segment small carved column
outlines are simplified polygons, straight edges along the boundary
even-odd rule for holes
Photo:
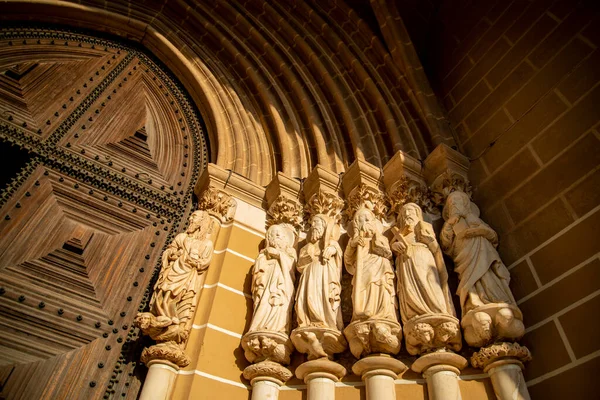
[[[266,198],[268,206],[266,245],[257,257],[252,274],[252,295],[254,303],[254,311],[249,330],[242,338],[242,344],[247,360],[253,363],[244,370],[244,377],[252,382],[252,400],[267,399],[278,399],[279,387],[293,375],[284,365],[290,364],[290,355],[294,349],[293,345],[289,337],[295,286],[295,273],[297,257],[297,239],[298,229],[302,224],[303,210],[299,199],[300,183],[279,173],[266,190]]]
[[[459,280],[457,293],[460,298],[462,314],[461,324],[463,328],[466,342],[473,347],[482,348],[470,358],[474,367],[482,368],[490,374],[496,395],[501,400],[512,400],[529,399],[522,372],[523,362],[531,360],[531,356],[528,349],[515,343],[524,335],[523,317],[509,288],[510,274],[497,252],[498,238],[497,234],[492,228],[479,218],[479,209],[471,200],[470,186],[467,176],[469,162],[467,158],[445,145],[439,145],[424,162],[424,174],[438,204],[443,207],[442,215],[445,222],[440,235],[441,247],[454,261]]]
[[[448,284],[448,274],[441,250],[436,238],[432,225],[423,219],[423,210],[433,213],[428,191],[422,178],[420,162],[400,151],[384,167],[384,180],[393,210],[397,217],[397,223],[392,229],[394,236],[391,242],[391,248],[397,255],[396,266],[398,298],[401,318],[403,323],[407,349],[411,355],[421,355],[410,368],[416,372],[422,373],[427,382],[429,398],[433,400],[449,399],[456,400],[461,399],[458,381],[460,370],[467,366],[467,359],[453,352],[461,350],[462,342],[460,328]]]
[[[235,204],[229,195],[209,187],[201,196],[198,210],[191,214],[186,231],[177,235],[162,255],[162,265],[150,304],[149,312],[138,313],[135,322],[144,335],[148,335],[158,343],[142,351],[141,360],[149,369],[140,397],[141,400],[165,400],[170,398],[178,369],[189,365],[190,359],[184,350],[192,327],[194,313],[200,297],[206,274],[212,258],[214,241],[219,231],[221,223],[227,219],[234,210]]]
[[[317,165],[304,184],[304,192],[310,217],[310,227],[306,244],[300,251],[297,268],[301,275],[298,286],[295,307],[298,326],[292,333],[291,338],[297,350],[308,355],[308,361],[299,366],[296,370],[297,377],[304,380],[307,385],[308,400],[335,399],[335,383],[346,374],[345,368],[332,360],[335,353],[343,352],[347,347],[347,342],[341,331],[343,327],[341,308],[341,297],[342,251],[338,241],[340,234],[339,222],[344,203],[339,196],[339,176]]]
[[[380,169],[361,160],[357,160],[348,169],[343,178],[343,187],[348,203],[347,213],[352,219],[349,229],[349,240],[344,256],[346,268],[353,277],[353,289],[352,298],[353,310],[352,321],[344,331],[353,355],[360,360],[353,365],[353,372],[362,377],[366,385],[368,400],[391,400],[396,398],[394,379],[407,368],[403,363],[390,356],[398,353],[401,347],[402,331],[399,323],[394,285],[395,276],[391,261],[392,255],[388,240],[382,233],[383,228],[381,220],[386,211],[385,199],[381,191]]]

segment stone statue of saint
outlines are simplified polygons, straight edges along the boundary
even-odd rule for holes
[[[436,348],[449,347],[456,350],[460,349],[461,340],[459,327],[447,282],[448,276],[442,253],[435,236],[432,226],[423,220],[421,207],[414,203],[407,203],[401,209],[398,215],[397,227],[393,228],[395,234],[390,248],[397,254],[396,264],[398,281],[397,286],[401,318],[404,325],[404,333],[407,339],[407,349],[412,355]],[[448,336],[446,328],[453,323],[455,335]],[[443,332],[444,334],[434,336],[434,332]],[[408,340],[415,337],[419,340]]]
[[[309,242],[300,251],[297,268],[301,275],[297,289],[296,308],[298,327],[326,327],[341,330],[343,326],[340,304],[342,261],[342,252],[340,246],[332,236],[334,222],[327,216],[320,214],[312,218]]]
[[[291,339],[298,350],[308,354],[309,359],[314,359],[322,357],[332,357],[333,353],[342,352],[346,347],[346,342],[341,332],[343,325],[340,303],[342,263],[342,251],[337,241],[339,234],[339,227],[333,219],[323,214],[317,214],[312,219],[308,242],[300,251],[297,268],[301,274],[298,285],[295,308],[298,326],[292,334]]]
[[[347,271],[353,276],[353,311],[352,322],[344,332],[349,341],[352,353],[357,357],[374,352],[396,353],[400,350],[401,329],[397,319],[395,290],[394,285],[394,271],[390,261],[392,254],[388,240],[382,233],[382,225],[371,210],[367,208],[360,208],[355,214],[353,220],[353,234],[346,248],[344,259]]]
[[[444,224],[440,237],[443,250],[453,258],[460,281],[457,290],[460,300],[463,317],[461,322],[465,330],[465,338],[470,345],[481,346],[493,340],[506,339],[519,339],[524,333],[522,314],[518,307],[509,287],[510,276],[497,251],[498,237],[495,231],[479,218],[479,210],[464,192],[454,191],[448,195],[443,211]],[[487,317],[477,313],[488,313]]]
[[[249,330],[242,341],[246,357],[250,362],[258,362],[266,360],[285,364],[289,364],[289,355],[293,349],[289,337],[293,304],[296,260],[295,235],[293,228],[284,224],[277,224],[270,227],[267,232],[266,239],[266,246],[257,257],[252,274],[252,296],[254,303],[253,315]]]
[[[154,353],[159,353],[181,366],[189,361],[181,350],[189,334],[197,301],[197,296],[201,290],[204,280],[203,276],[211,261],[213,250],[213,241],[207,237],[211,231],[213,222],[207,211],[199,210],[191,214],[186,232],[178,234],[164,252],[162,256],[162,266],[150,304],[150,312],[140,313],[136,318],[136,323],[141,329],[143,333],[151,336],[159,344],[144,350],[147,359],[151,359]]]

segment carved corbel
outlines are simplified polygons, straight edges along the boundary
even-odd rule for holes
[[[198,201],[198,208],[206,211],[212,216],[218,219],[221,223],[225,223],[231,221],[235,212],[236,204],[232,196],[225,192],[212,186],[208,186],[202,193]]]

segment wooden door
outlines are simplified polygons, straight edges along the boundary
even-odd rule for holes
[[[0,142],[3,188],[0,200],[0,395],[8,399],[62,399],[137,398],[145,370],[137,365],[140,338],[132,323],[136,313],[145,307],[150,295],[152,278],[159,267],[162,249],[181,228],[192,207],[193,185],[207,161],[207,145],[196,110],[179,83],[141,48],[107,38],[54,28],[14,25],[0,28]]]

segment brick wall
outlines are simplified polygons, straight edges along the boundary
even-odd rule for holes
[[[426,66],[445,105],[462,152],[472,159],[471,178],[477,189],[475,199],[484,217],[500,234],[500,252],[512,275],[512,289],[525,315],[527,330],[523,341],[532,351],[534,356],[525,373],[533,399],[562,398],[590,398],[590,393],[597,393],[592,371],[600,367],[600,239],[600,20],[595,2],[557,1],[445,1],[429,55],[435,62]]]

